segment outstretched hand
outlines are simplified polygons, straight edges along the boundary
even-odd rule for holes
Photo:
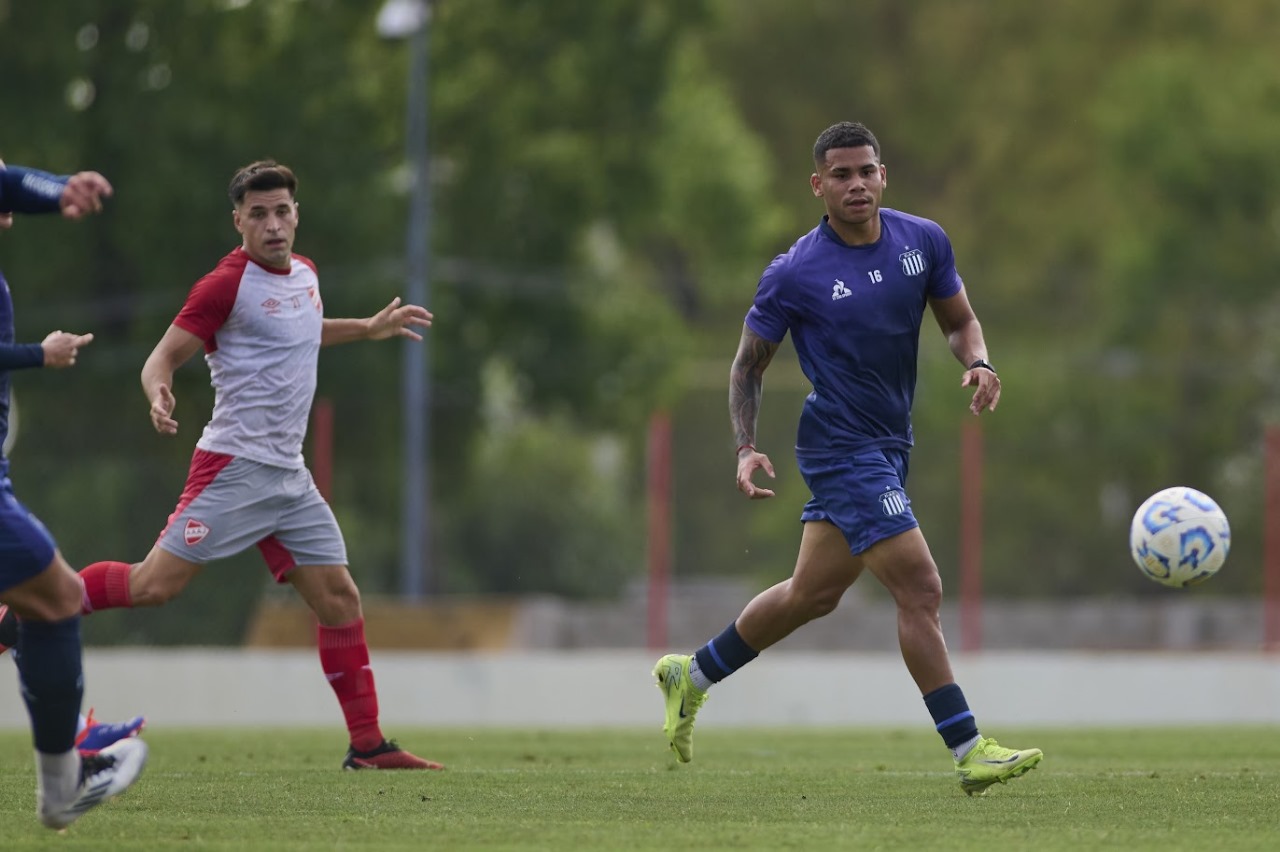
[[[91,213],[101,212],[103,206],[103,198],[110,197],[113,193],[113,188],[104,176],[94,171],[84,171],[71,176],[64,187],[59,203],[63,217],[69,219],[79,219]]]
[[[369,340],[379,340],[397,336],[406,337],[419,342],[423,337],[413,330],[412,326],[426,328],[432,326],[433,314],[424,308],[416,305],[401,305],[401,297],[396,297],[381,311],[369,319]]]
[[[962,378],[961,387],[975,386],[976,390],[969,406],[970,411],[976,416],[984,410],[995,411],[1001,394],[1001,381],[996,373],[983,367],[966,370]]]
[[[93,334],[75,334],[58,330],[52,332],[42,341],[43,359],[43,366],[51,368],[62,368],[69,367],[75,364],[79,348],[89,344],[94,338]]]
[[[776,495],[773,490],[757,486],[753,483],[752,478],[757,469],[762,469],[771,478],[776,478],[774,468],[767,455],[752,449],[740,454],[738,458],[737,477],[737,488],[751,500],[771,498]]]
[[[158,433],[172,435],[177,433],[178,422],[171,417],[176,405],[176,399],[168,386],[162,384],[157,387],[156,394],[150,405],[150,416],[153,426]]]

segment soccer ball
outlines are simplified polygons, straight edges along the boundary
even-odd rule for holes
[[[1189,487],[1172,487],[1160,491],[1148,498],[1136,511],[1130,530],[1130,548],[1132,557],[1145,576],[1166,586],[1181,588],[1197,584],[1211,577],[1220,570],[1229,552],[1231,536],[1228,520],[1216,502],[1204,493]]]

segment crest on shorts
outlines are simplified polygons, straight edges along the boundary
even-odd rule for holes
[[[906,511],[908,503],[905,495],[902,491],[894,489],[884,492],[879,496],[879,500],[883,513],[887,516],[892,516],[901,514]]]
[[[924,273],[927,265],[923,252],[918,249],[913,249],[903,253],[899,257],[903,274],[910,277],[918,276]]]
[[[205,524],[195,519],[188,519],[184,529],[184,541],[189,546],[193,546],[197,544],[201,541],[209,534],[210,530]]]

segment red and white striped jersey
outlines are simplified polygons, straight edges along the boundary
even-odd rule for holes
[[[249,459],[265,464],[294,469],[304,467],[302,447],[315,390],[323,321],[323,308],[315,265],[308,259],[294,253],[289,270],[264,267],[254,262],[239,246],[194,285],[173,324],[203,339],[215,395],[213,414],[197,445],[200,449]]]

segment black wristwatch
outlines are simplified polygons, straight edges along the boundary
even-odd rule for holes
[[[983,359],[978,359],[968,366],[970,370],[981,368],[991,371],[993,373],[997,372],[993,366],[990,363]]]

